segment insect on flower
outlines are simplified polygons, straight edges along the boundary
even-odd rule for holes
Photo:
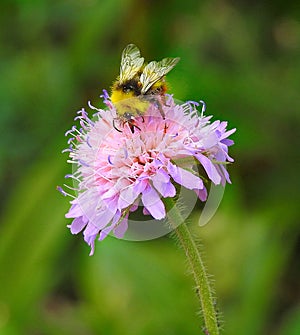
[[[122,53],[120,69],[120,74],[112,86],[111,99],[112,103],[115,104],[119,120],[121,124],[128,123],[133,131],[134,127],[139,128],[139,127],[135,125],[135,117],[140,116],[143,118],[143,113],[148,108],[150,103],[155,103],[162,114],[161,104],[165,102],[165,95],[167,88],[165,77],[175,66],[178,62],[180,58],[165,58],[160,61],[152,61],[145,65],[139,49],[133,44],[129,44],[123,51]],[[115,125],[114,125],[115,129],[120,131]]]
[[[72,234],[83,232],[84,239],[90,246],[93,255],[96,240],[102,240],[112,233],[119,238],[145,240],[160,237],[171,231],[173,226],[166,224],[168,219],[168,209],[165,205],[164,198],[180,198],[180,194],[192,194],[195,200],[207,201],[209,181],[215,185],[224,185],[231,182],[225,165],[233,161],[228,152],[228,148],[234,143],[229,137],[236,129],[227,130],[227,122],[215,121],[211,123],[211,116],[207,116],[197,110],[199,103],[190,101],[183,103],[175,101],[172,95],[164,94],[167,90],[165,76],[178,62],[179,58],[166,58],[158,62],[153,61],[146,65],[137,47],[131,44],[123,50],[120,75],[113,85],[111,96],[105,90],[102,96],[106,109],[100,109],[89,104],[90,109],[97,111],[91,116],[83,108],[75,118],[77,125],[66,132],[68,148],[63,151],[69,154],[68,162],[73,165],[72,173],[65,176],[73,181],[73,186],[66,184],[58,189],[63,195],[71,197],[70,208],[65,217],[73,219],[69,226]],[[116,120],[120,126],[121,131],[113,124]],[[71,189],[71,193],[66,192],[65,188]],[[189,207],[192,211],[193,204]]]

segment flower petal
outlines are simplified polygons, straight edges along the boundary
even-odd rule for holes
[[[97,234],[95,234],[93,235],[85,236],[84,239],[87,244],[91,247],[91,250],[89,255],[92,256],[94,253],[95,244],[95,240],[97,236]]]
[[[143,209],[143,214],[148,216],[149,214],[150,216],[150,213],[144,206]]]
[[[135,193],[140,194],[147,188],[148,184],[148,180],[146,179],[139,179],[135,182],[134,187],[134,192],[137,192]]]
[[[108,226],[101,230],[100,233],[98,240],[102,241],[103,239],[107,237],[107,236],[111,231],[114,227],[116,225],[112,224]]]
[[[168,166],[168,170],[173,179],[179,184],[187,188],[188,189],[202,189],[204,186],[202,180],[197,176],[190,172],[175,165],[170,162],[169,162]]]
[[[118,238],[123,238],[126,231],[127,231],[128,225],[128,219],[126,216],[114,229],[114,235]]]
[[[98,211],[94,217],[90,219],[90,222],[98,228],[98,230],[100,230],[104,228],[113,218],[116,213],[116,209],[112,208],[113,209],[107,208],[104,211],[103,208],[99,214]]]
[[[87,223],[87,219],[84,217],[83,216],[75,218],[71,224],[66,227],[70,228],[71,233],[73,234],[77,234],[81,231],[82,231],[84,227],[85,227]]]
[[[124,208],[126,208],[130,205],[134,203],[139,194],[135,188],[134,189],[134,185],[130,185],[130,186],[122,190],[120,193],[118,201],[118,209],[120,210]]]
[[[207,190],[204,186],[204,188],[200,190],[195,190],[196,193],[199,199],[204,202],[205,201],[207,200]]]
[[[218,172],[216,168],[210,160],[205,156],[199,153],[197,153],[193,155],[197,158],[204,168],[208,176],[212,181],[215,185],[220,184],[221,180],[221,177]]]
[[[160,198],[158,194],[153,188],[149,186],[143,193],[142,196],[142,201],[143,203],[146,208],[155,219],[159,220],[164,218],[166,214],[164,205]]]
[[[83,213],[81,208],[79,204],[77,203],[73,203],[71,207],[67,213],[65,215],[66,218],[75,218],[81,216],[82,216]]]
[[[162,169],[161,169],[152,177],[152,181],[155,188],[163,197],[174,197],[176,194],[176,190],[174,186],[170,181],[170,177],[167,173],[167,172]]]

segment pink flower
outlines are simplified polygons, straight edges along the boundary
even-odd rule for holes
[[[160,220],[166,217],[166,211],[162,198],[176,196],[176,183],[195,192],[202,201],[206,201],[207,193],[204,180],[210,179],[214,184],[224,184],[230,181],[225,164],[233,161],[228,154],[228,147],[234,143],[228,138],[235,130],[226,131],[227,122],[210,122],[211,117],[200,115],[196,108],[200,104],[191,102],[180,104],[175,103],[172,96],[166,96],[166,102],[150,99],[146,109],[141,115],[134,112],[136,116],[126,123],[117,117],[116,108],[110,101],[105,91],[104,100],[107,106],[107,110],[97,109],[92,121],[83,109],[76,118],[82,127],[79,131],[75,126],[65,134],[71,136],[69,149],[70,163],[74,164],[75,170],[72,175],[66,176],[73,179],[76,186],[76,195],[71,202],[71,207],[65,217],[74,219],[69,227],[73,235],[83,231],[84,239],[91,247],[91,255],[94,251],[94,243],[96,238],[102,240],[112,231],[116,237],[122,238],[127,229],[130,213],[136,211],[141,201],[145,215],[150,214],[155,220]],[[202,167],[204,172],[202,177],[194,168],[196,163]]]

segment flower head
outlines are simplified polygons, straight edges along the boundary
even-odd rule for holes
[[[75,168],[72,175],[65,176],[73,179],[76,186],[76,195],[71,202],[71,207],[65,217],[74,219],[69,227],[73,235],[83,231],[84,239],[91,247],[91,255],[94,251],[94,243],[96,239],[102,240],[112,231],[116,237],[122,238],[127,229],[129,216],[142,204],[144,214],[160,220],[166,217],[166,211],[162,198],[176,196],[176,184],[196,193],[201,200],[206,201],[207,189],[204,181],[208,179],[215,185],[231,182],[225,164],[233,161],[228,154],[228,147],[234,143],[228,138],[235,130],[226,131],[227,122],[214,121],[210,122],[211,117],[204,116],[196,110],[199,103],[189,102],[181,104],[175,102],[172,96],[166,96],[166,101],[151,98],[141,111],[134,111],[130,120],[118,117],[118,106],[112,104],[106,92],[104,98],[107,109],[98,109],[91,119],[83,108],[76,118],[82,128],[78,130],[75,126],[65,134],[71,136],[68,149],[71,162]],[[204,174],[200,175],[195,169],[195,164],[203,168]],[[139,106],[140,99],[127,106]]]

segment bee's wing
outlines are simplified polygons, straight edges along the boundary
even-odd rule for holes
[[[173,69],[180,59],[181,58],[165,58],[158,62],[154,61],[153,61],[146,65],[140,77],[140,81],[142,85],[142,88],[141,93],[144,94],[150,89],[153,84],[159,80],[169,72]]]
[[[140,56],[140,50],[133,44],[129,44],[123,51],[122,53],[120,69],[120,78],[119,76],[120,83],[124,83],[124,82],[133,78],[141,68],[144,62],[144,58]]]

